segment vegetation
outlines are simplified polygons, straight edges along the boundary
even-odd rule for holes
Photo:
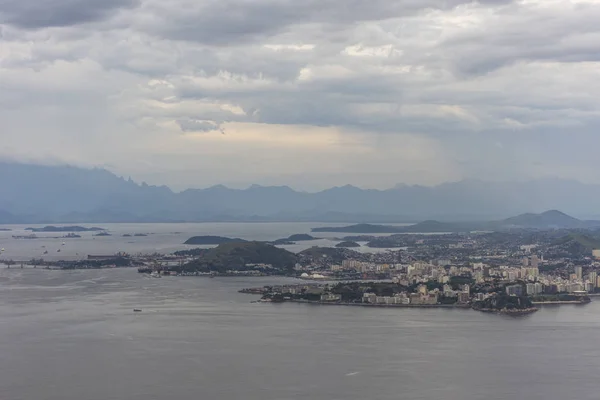
[[[308,241],[315,240],[316,238],[310,235],[306,234],[295,234],[290,236],[286,239],[289,241]]]
[[[358,243],[353,241],[344,241],[342,242],[337,244],[336,247],[339,248],[353,248],[360,247],[362,246]]]
[[[330,263],[339,264],[346,259],[351,258],[359,258],[361,253],[346,248],[342,248],[320,247],[315,246],[298,253],[299,259],[306,258],[313,260],[321,260],[325,262]]]
[[[477,310],[488,311],[501,311],[506,310],[510,311],[525,310],[530,309],[534,307],[530,299],[525,296],[511,296],[504,294],[498,294],[482,301],[478,301],[473,304],[473,308]]]
[[[288,273],[292,271],[297,259],[295,254],[288,251],[263,242],[234,242],[221,244],[215,248],[205,250],[198,259],[191,262],[179,268],[184,271],[195,271],[218,272],[222,273],[231,270],[245,271],[255,269],[251,264],[267,264],[273,266],[269,273]]]
[[[195,236],[188,239],[184,244],[197,245],[218,245],[226,243],[236,243],[245,242],[245,240],[237,238],[230,238],[218,236]]]

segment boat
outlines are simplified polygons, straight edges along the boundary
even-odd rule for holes
[[[142,312],[142,309],[133,309],[133,312]]]
[[[150,277],[157,278],[161,278],[161,275],[156,271],[155,271],[151,273],[150,276]]]
[[[62,250],[58,249],[57,252],[60,252]]]
[[[48,254],[48,251],[47,250],[42,253],[44,254]]]

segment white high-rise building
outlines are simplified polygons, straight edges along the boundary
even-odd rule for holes
[[[596,288],[597,286],[597,277],[598,279],[597,272],[595,271],[593,271],[589,273],[588,278],[590,283],[592,284],[593,288]]]
[[[582,267],[580,266],[575,266],[574,270],[576,277],[576,279],[581,280],[582,278]]]

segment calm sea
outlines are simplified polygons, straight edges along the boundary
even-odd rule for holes
[[[492,315],[466,310],[371,309],[293,304],[266,304],[250,303],[255,297],[236,293],[242,287],[294,281],[283,278],[186,278],[180,277],[148,278],[131,270],[57,271],[25,269],[0,269],[0,398],[14,400],[173,400],[202,399],[213,400],[351,399],[441,399],[452,400],[499,399],[598,399],[597,373],[600,369],[600,350],[596,343],[600,329],[600,302],[582,306],[548,307],[532,315],[518,318]],[[143,313],[132,313],[132,308],[143,308]]]
[[[59,238],[67,233],[36,233],[39,239],[15,239],[11,236],[19,236],[31,234],[27,227],[40,227],[44,225],[0,225],[0,228],[12,229],[9,231],[0,231],[0,247],[5,249],[0,255],[0,259],[6,260],[25,261],[34,258],[43,258],[49,260],[86,258],[88,254],[104,255],[119,252],[126,252],[131,254],[156,252],[165,253],[196,247],[212,247],[210,246],[190,246],[182,244],[189,238],[196,235],[211,235],[233,237],[249,240],[269,241],[287,237],[293,234],[310,233],[311,228],[322,226],[342,226],[348,224],[316,223],[192,223],[138,224],[97,224],[81,224],[87,227],[96,226],[107,229],[112,236],[106,237],[93,236],[98,232],[80,232],[81,238],[65,239]],[[312,235],[320,239],[288,246],[279,246],[294,252],[298,252],[312,246],[333,246],[340,242],[332,239],[347,235],[336,233],[320,233]],[[381,249],[370,249],[363,246],[360,251],[386,251]],[[137,233],[148,235],[135,237],[122,237],[126,234],[133,235]]]

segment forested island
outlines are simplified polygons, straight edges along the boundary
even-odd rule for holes
[[[239,243],[246,242],[245,240],[238,238],[231,238],[219,236],[214,236],[206,235],[204,236],[195,236],[190,238],[184,242],[184,244],[191,245],[218,245],[226,243]]]
[[[334,247],[341,248],[355,248],[360,247],[362,246],[358,243],[353,241],[344,241],[339,243]]]

